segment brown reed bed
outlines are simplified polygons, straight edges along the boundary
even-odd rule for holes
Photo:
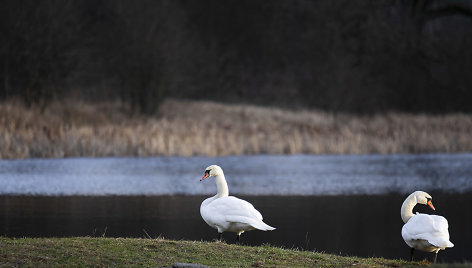
[[[114,156],[148,156],[165,155],[192,156],[197,155],[214,156],[252,154],[370,154],[446,152],[472,152],[472,116],[464,114],[434,115],[418,115],[399,113],[391,113],[368,116],[329,113],[317,111],[292,111],[274,108],[267,108],[245,105],[231,105],[200,101],[167,100],[161,106],[157,115],[153,116],[133,115],[128,107],[119,103],[88,104],[69,101],[53,103],[42,109],[37,107],[27,108],[20,103],[8,102],[0,103],[0,158],[4,159],[42,157],[72,157],[87,156],[91,157]]]

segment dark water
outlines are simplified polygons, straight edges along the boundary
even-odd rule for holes
[[[70,196],[66,197],[24,196],[0,196],[0,235],[11,237],[24,237],[104,236],[111,237],[146,237],[145,231],[153,238],[159,236],[171,239],[210,240],[216,237],[216,231],[205,224],[199,215],[199,205],[207,196],[119,196],[97,197]],[[380,256],[390,258],[409,258],[409,249],[401,237],[401,228],[403,223],[400,217],[400,207],[406,195],[400,194],[381,195],[302,196],[239,196],[251,202],[263,215],[267,223],[278,228],[273,232],[250,231],[242,235],[243,243],[253,245],[267,243],[288,248],[299,248],[346,255],[367,256]],[[435,213],[446,217],[449,221],[451,240],[456,246],[439,253],[438,262],[461,262],[465,260],[472,261],[472,209],[472,194],[449,194],[438,192],[431,192],[436,209]],[[224,237],[228,243],[234,243],[236,236],[232,233],[225,233]],[[417,205],[416,211],[430,213],[434,212],[423,206]],[[421,259],[432,255],[417,252],[416,258]]]

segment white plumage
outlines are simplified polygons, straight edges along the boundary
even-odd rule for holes
[[[455,245],[449,241],[448,222],[443,216],[416,213],[416,216],[412,211],[414,206],[418,203],[428,205],[434,210],[435,209],[431,202],[432,197],[424,191],[416,191],[406,198],[401,209],[401,214],[402,218],[405,223],[402,229],[402,236],[407,245],[412,248],[410,259],[411,261],[414,249],[416,249],[427,252],[435,252],[434,263],[436,260],[438,251]]]
[[[237,233],[237,240],[243,232],[256,229],[264,231],[273,230],[276,228],[270,226],[263,222],[263,218],[260,212],[255,209],[253,205],[246,201],[229,195],[228,187],[224,175],[223,171],[218,165],[211,165],[205,169],[205,176],[200,180],[203,180],[208,177],[215,177],[215,181],[217,186],[217,193],[215,196],[208,198],[202,202],[200,209],[201,216],[208,225],[218,230],[220,239],[223,232],[233,232]]]
[[[448,247],[453,247],[453,244],[449,241],[448,224],[447,220],[442,216],[423,214],[418,213],[408,221],[402,228],[402,236],[408,246],[417,249],[428,252],[437,251],[441,249],[443,250]]]

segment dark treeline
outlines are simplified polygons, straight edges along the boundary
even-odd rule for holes
[[[42,1],[22,0],[4,0],[0,12],[0,99],[20,98],[28,104],[46,105],[49,101],[66,97],[72,97],[92,101],[123,100],[140,112],[153,113],[163,98],[169,97],[296,107],[307,107],[336,111],[367,113],[395,110],[399,111],[440,113],[449,112],[472,112],[472,5],[470,1],[432,0],[331,0],[327,1],[289,0],[200,0],[196,1],[174,0],[165,1],[145,0],[46,0]]]

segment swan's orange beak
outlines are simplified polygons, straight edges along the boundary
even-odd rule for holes
[[[208,177],[209,177],[209,173],[205,173],[205,174],[201,179],[200,181],[202,181]]]
[[[431,206],[431,209],[435,210],[435,207],[433,205],[431,200],[428,200],[427,204],[430,208]]]

